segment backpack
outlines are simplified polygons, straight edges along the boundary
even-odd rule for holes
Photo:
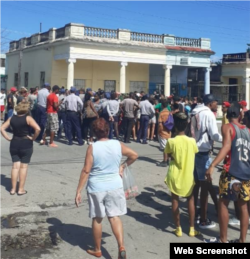
[[[168,118],[163,124],[166,129],[170,131],[172,130],[174,126],[174,122],[173,115],[171,114],[169,114]]]
[[[185,131],[186,136],[194,138],[196,141],[197,142],[201,139],[204,134],[207,133],[207,129],[203,132],[201,134],[197,139],[194,133],[200,129],[199,114],[199,113],[203,111],[203,110],[198,113],[194,115],[195,114],[191,114],[190,118],[189,119],[187,127]]]

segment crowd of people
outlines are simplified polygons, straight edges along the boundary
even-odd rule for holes
[[[167,97],[156,92],[152,96],[144,92],[132,92],[128,94],[121,94],[113,91],[105,92],[100,89],[95,92],[90,88],[79,90],[72,86],[69,90],[56,85],[52,87],[46,82],[42,89],[31,88],[29,94],[27,89],[22,87],[17,95],[17,89],[13,86],[6,98],[5,122],[0,129],[4,138],[11,141],[10,149],[13,165],[11,174],[12,184],[11,195],[15,194],[18,175],[20,180],[18,194],[22,195],[27,193],[24,188],[27,169],[33,150],[33,141],[37,139],[41,145],[46,145],[48,133],[50,135],[48,147],[57,147],[55,139],[65,138],[68,145],[72,145],[75,139],[81,147],[86,141],[89,145],[86,154],[85,164],[81,173],[75,201],[77,206],[81,201],[81,191],[87,182],[87,187],[90,216],[93,220],[92,226],[95,243],[95,249],[87,252],[97,257],[101,257],[101,221],[107,214],[119,248],[119,258],[126,258],[126,252],[124,246],[122,224],[118,217],[126,213],[126,202],[124,196],[121,177],[125,167],[131,165],[139,156],[127,146],[132,140],[141,144],[146,144],[150,141],[159,141],[159,148],[163,153],[163,160],[155,165],[161,167],[166,167],[167,171],[165,182],[172,195],[172,210],[176,228],[173,233],[180,238],[182,234],[179,210],[179,197],[186,197],[188,202],[188,209],[190,220],[189,236],[193,237],[201,234],[194,227],[196,222],[200,229],[207,229],[214,228],[217,224],[207,217],[208,196],[210,195],[214,204],[214,210],[219,219],[220,234],[218,238],[204,239],[210,243],[222,243],[227,242],[227,224],[240,225],[240,238],[231,242],[245,242],[249,222],[250,204],[250,110],[247,110],[247,103],[243,100],[239,102],[223,102],[222,107],[223,116],[220,135],[216,118],[218,102],[212,94],[190,99],[172,95]],[[219,184],[219,200],[213,184],[212,177],[215,166],[224,161]],[[229,220],[227,208],[230,200],[234,201],[235,209],[235,217]],[[214,142],[222,143],[222,147],[213,161],[212,157]],[[129,157],[124,164],[120,165],[122,155]],[[13,138],[9,137],[7,130],[13,131]],[[198,202],[200,194],[200,210]]]

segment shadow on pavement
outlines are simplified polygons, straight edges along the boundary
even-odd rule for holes
[[[8,191],[8,193],[11,189],[11,179],[2,174],[1,175],[1,185],[5,187],[6,191]],[[18,189],[18,186],[17,187]]]
[[[144,161],[155,164],[160,161],[162,161],[162,157],[161,156],[161,160],[156,160],[148,157],[140,156],[139,155],[138,160],[143,161]]]
[[[56,218],[48,218],[46,222],[52,225],[48,229],[50,233],[52,244],[57,245],[55,242],[56,238],[56,234],[64,241],[68,243],[73,246],[78,246],[85,251],[90,248],[94,246],[93,245],[92,239],[93,241],[92,232],[92,228],[88,227],[81,226],[74,224],[65,224],[58,219]],[[108,259],[112,258],[111,257],[107,250],[103,247],[102,248],[102,254],[104,258]],[[104,232],[103,231],[102,236],[103,238],[112,236],[108,234]],[[106,244],[105,243],[102,239],[102,244]]]

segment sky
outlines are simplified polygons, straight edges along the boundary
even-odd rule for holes
[[[135,32],[140,32],[158,34],[172,34],[179,37],[196,38],[210,38],[212,49],[216,54],[210,58],[215,61],[221,59],[223,54],[245,52],[250,41],[250,1],[140,1],[1,1],[1,23],[2,41],[6,41],[17,40],[23,37],[28,37],[40,31],[40,23],[42,23],[42,33],[53,27],[58,29],[68,23],[80,23],[87,26],[114,29],[128,29]]]

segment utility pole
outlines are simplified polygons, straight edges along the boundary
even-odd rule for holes
[[[21,70],[22,64],[23,50],[22,51],[23,47],[22,46],[20,47],[19,56],[18,71],[18,86],[17,86],[19,90],[21,86]]]
[[[40,21],[40,34],[42,31],[42,23]]]

